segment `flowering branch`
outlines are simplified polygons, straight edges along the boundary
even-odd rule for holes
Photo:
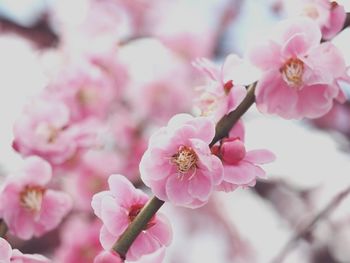
[[[304,237],[312,231],[315,227],[318,222],[323,220],[327,218],[338,206],[350,193],[350,186],[347,187],[347,188],[339,193],[327,204],[325,208],[320,211],[304,228],[293,236],[291,237],[282,250],[272,263],[277,263],[282,262],[287,255],[295,246],[298,240],[299,240]]]
[[[141,231],[145,229],[147,224],[165,202],[154,196],[143,208],[141,211],[129,225],[126,230],[113,246],[112,249],[118,253],[124,259],[129,248]],[[254,103],[255,99],[254,92],[255,92],[256,82],[248,86],[248,91],[246,96],[239,106],[233,111],[223,117],[218,123],[216,127],[215,135],[212,141],[209,145],[211,147],[222,138],[226,137],[233,126],[250,107]]]

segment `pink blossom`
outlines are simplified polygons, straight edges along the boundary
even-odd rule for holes
[[[88,61],[82,60],[79,66],[73,65],[67,67],[58,73],[54,80],[50,85],[46,92],[46,96],[55,98],[65,103],[70,110],[70,119],[74,121],[78,121],[93,116],[101,119],[105,119],[111,109],[112,104],[116,98],[119,90],[111,76],[108,75],[108,68],[104,68],[105,71],[90,63]],[[101,62],[97,60],[96,62]]]
[[[70,197],[65,193],[47,188],[47,184],[50,182],[52,175],[51,167],[47,162],[37,157],[29,157],[25,160],[23,169],[13,175],[8,176],[2,187],[0,194],[0,216],[6,223],[11,233],[22,239],[28,240],[34,236],[38,237],[57,227],[64,217],[70,210],[72,205]]]
[[[5,239],[1,238],[0,239],[0,262],[5,263],[47,263],[51,262],[50,260],[45,257],[41,255],[35,254],[25,254],[21,253],[18,249],[12,249],[10,245]]]
[[[259,165],[271,162],[276,158],[269,150],[256,150],[246,151],[244,143],[244,128],[242,122],[238,122],[230,132],[229,137],[224,139],[219,146],[214,146],[212,151],[220,157],[223,163],[224,171],[224,177],[223,182],[215,189],[227,192],[235,190],[238,187],[254,186],[256,182],[256,178],[261,178],[265,176],[265,172]]]
[[[135,189],[133,185],[124,177],[120,175],[112,175],[108,180],[110,190],[98,193],[92,198],[92,206],[97,217],[101,219],[103,223],[100,234],[100,241],[103,247],[107,250],[111,249],[113,245],[134,219],[149,199],[141,190]],[[158,213],[151,220],[147,225],[145,230],[141,232],[129,249],[126,256],[127,260],[136,261],[144,255],[152,253],[164,246],[168,246],[172,238],[172,232],[168,220],[162,214]]]
[[[79,149],[88,147],[94,144],[97,123],[93,120],[87,120],[78,124],[72,125],[70,121],[70,113],[68,108],[61,102],[54,100],[46,99],[39,97],[27,105],[19,118],[15,123],[14,128],[14,138],[13,147],[24,156],[33,155],[37,155],[47,160],[53,164],[61,164],[71,158]]]
[[[117,253],[113,251],[104,251],[99,254],[95,259],[94,263],[124,263],[122,262],[129,263],[134,263],[132,262],[139,263],[162,263],[165,255],[165,247],[163,247],[152,253],[143,256],[139,259],[136,261],[131,261],[129,260],[123,261]]]
[[[187,114],[177,114],[168,123],[167,127],[163,127],[153,134],[149,141],[149,145],[141,161],[140,166],[141,177],[146,185],[150,187],[155,195],[161,200],[168,201],[176,205],[194,208],[204,205],[208,200],[215,186],[221,183],[223,172],[221,161],[216,156],[212,155],[208,145],[214,137],[215,129],[213,122],[204,117],[195,118]]]
[[[99,234],[101,226],[101,222],[96,219],[94,221],[90,220],[86,217],[80,216],[76,216],[69,219],[61,230],[60,233],[60,245],[55,252],[55,262],[74,263],[82,262],[83,263],[92,263],[95,257],[98,253],[102,251],[102,248],[99,241]]]
[[[295,118],[297,119],[305,117],[310,118],[315,118],[323,115],[331,109],[334,99],[344,101],[344,93],[340,90],[337,80],[345,75],[345,63],[341,54],[333,44],[328,42],[320,44],[321,37],[321,33],[318,27],[311,19],[305,18],[300,18],[283,21],[277,26],[275,34],[271,39],[257,45],[250,51],[250,58],[253,63],[263,71],[263,76],[258,82],[256,89],[256,103],[259,110],[264,113],[276,114],[287,119]]]
[[[346,13],[344,7],[336,3],[336,1],[322,0],[290,0],[286,2],[286,10],[290,16],[300,15],[309,17],[315,21],[321,29],[322,35],[324,39],[330,39],[334,37],[342,28],[344,24],[346,17]]]
[[[246,90],[244,86],[252,83],[258,79],[258,74],[257,70],[234,54],[230,54],[225,60],[221,68],[217,67],[208,60],[203,58],[196,60],[193,64],[196,68],[202,71],[209,79],[209,83],[203,87],[201,87],[201,94],[196,103],[202,116],[212,116],[215,121],[220,120],[223,116],[236,108],[244,98],[246,95]]]
[[[119,156],[114,153],[116,152],[99,150],[90,150],[82,155],[80,160],[75,168],[75,169],[69,171],[73,174],[70,174],[66,181],[66,189],[71,194],[74,199],[74,204],[79,210],[90,211],[91,207],[91,202],[92,196],[96,193],[107,189],[107,180],[110,174],[114,173],[120,170],[121,165]]]

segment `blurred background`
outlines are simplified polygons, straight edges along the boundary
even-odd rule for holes
[[[220,65],[228,54],[235,53],[243,56],[248,46],[262,36],[278,21],[287,16],[283,0],[77,0],[0,0],[0,118],[1,122],[0,143],[0,173],[5,176],[18,168],[24,159],[12,147],[14,122],[21,116],[23,108],[28,102],[45,93],[68,101],[72,98],[65,94],[67,89],[76,91],[73,97],[79,101],[78,108],[70,109],[75,122],[79,123],[91,118],[98,121],[99,147],[92,148],[80,155],[74,167],[58,165],[55,169],[57,184],[75,197],[75,209],[60,229],[29,242],[13,241],[23,252],[43,253],[58,262],[91,262],[96,253],[86,239],[69,241],[73,239],[76,226],[84,233],[94,225],[88,200],[94,192],[102,190],[110,173],[121,173],[141,187],[138,171],[138,162],[147,145],[147,139],[154,129],[165,124],[172,115],[181,112],[192,112],[197,87],[206,82],[190,63],[197,57],[207,57]],[[174,231],[174,242],[167,250],[166,263],[237,262],[273,262],[282,252],[289,240],[308,224],[335,196],[350,185],[350,101],[342,105],[336,103],[330,113],[320,119],[309,121],[288,121],[277,117],[261,115],[253,106],[245,116],[247,149],[266,148],[275,153],[278,159],[265,167],[269,178],[258,182],[255,188],[237,190],[231,193],[216,193],[207,205],[197,210],[175,208],[167,204],[161,209],[170,218]],[[286,254],[283,262],[350,262],[350,197],[348,197],[326,218],[318,222],[311,230],[298,237]],[[345,29],[334,40],[350,65],[350,29]],[[68,261],[67,252],[74,249],[81,256],[72,261]],[[350,0],[338,1],[350,12]],[[98,240],[98,230],[89,236],[90,242]],[[86,189],[76,190],[85,183]],[[349,94],[349,87],[344,86],[345,91]]]

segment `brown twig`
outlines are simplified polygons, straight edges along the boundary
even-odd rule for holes
[[[281,263],[289,253],[293,250],[296,245],[298,241],[307,235],[312,232],[316,225],[321,221],[327,218],[350,193],[350,186],[347,187],[347,188],[336,195],[318,214],[316,214],[314,218],[300,231],[291,237],[278,255],[272,262],[275,263]]]

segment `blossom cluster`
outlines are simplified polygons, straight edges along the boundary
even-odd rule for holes
[[[342,54],[330,40],[342,29],[346,16],[344,8],[334,2],[310,0],[300,3],[301,10],[294,10],[290,18],[282,21],[258,43],[254,43],[243,58],[230,53],[220,67],[205,57],[212,56],[214,38],[202,39],[204,35],[190,29],[171,34],[171,21],[161,15],[153,19],[168,22],[163,24],[152,20],[152,14],[165,6],[158,1],[91,1],[87,8],[87,17],[77,28],[64,23],[65,18],[57,12],[56,19],[61,22],[62,40],[60,48],[45,58],[56,62],[57,67],[47,69],[51,75],[45,89],[26,105],[14,125],[13,149],[23,157],[23,167],[7,176],[0,188],[0,223],[8,228],[9,235],[25,240],[41,237],[57,228],[59,232],[60,244],[53,254],[54,260],[60,262],[92,262],[99,263],[118,262],[159,263],[164,261],[166,248],[171,244],[173,234],[170,221],[162,212],[155,213],[136,237],[124,255],[115,250],[116,245],[152,200],[145,192],[135,186],[148,186],[157,199],[177,206],[194,209],[206,205],[217,191],[230,192],[255,186],[258,181],[266,178],[266,173],[262,166],[275,160],[275,155],[267,149],[247,149],[244,120],[241,115],[233,122],[227,117],[248,103],[246,99],[252,91],[257,109],[264,114],[272,114],[287,119],[317,118],[329,112],[335,102],[346,102],[346,96],[341,87],[342,82],[350,82],[349,69]],[[1,262],[51,262],[45,257],[37,254],[29,255],[12,248],[5,239],[0,238]],[[223,123],[230,128],[225,134],[216,139]],[[90,45],[82,46],[88,39],[92,39]],[[208,35],[214,35],[214,30],[208,30]],[[167,3],[169,11],[174,6]]]

